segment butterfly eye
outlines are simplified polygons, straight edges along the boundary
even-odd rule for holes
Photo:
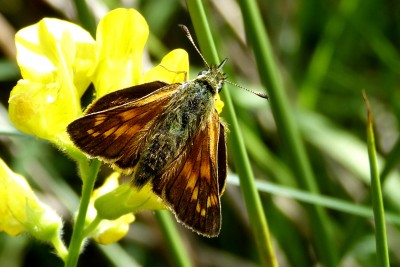
[[[203,75],[204,75],[209,71],[207,70],[201,70],[198,74],[198,76]]]

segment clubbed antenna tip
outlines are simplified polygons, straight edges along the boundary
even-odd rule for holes
[[[178,24],[178,25],[184,32],[186,36],[192,44],[200,56],[207,67],[208,69],[209,67],[209,65],[200,51],[196,45],[191,35],[189,30],[186,26],[182,24]]]
[[[234,83],[227,80],[225,82],[235,86],[249,92],[254,94],[260,97],[268,100],[269,98],[265,93],[257,92],[254,91],[239,85]]]

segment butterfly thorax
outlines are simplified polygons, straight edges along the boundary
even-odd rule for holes
[[[215,112],[214,101],[215,94],[220,91],[224,81],[224,74],[216,67],[203,72],[195,79],[181,84],[172,98],[173,101],[159,120],[151,128],[152,134],[148,135],[149,139],[146,141],[146,145],[137,166],[133,181],[139,187],[153,179],[158,179],[170,163],[177,159],[185,146],[191,146],[190,142],[198,131],[206,127],[207,121],[211,119],[212,112]]]
[[[226,79],[226,75],[221,70],[221,68],[226,61],[223,61],[220,66],[215,65],[211,66],[208,70],[204,70],[199,73],[199,75],[193,82],[201,83],[207,86],[208,90],[209,90],[214,94],[219,93]]]

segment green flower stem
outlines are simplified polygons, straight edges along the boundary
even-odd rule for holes
[[[87,161],[87,156],[82,153],[76,146],[74,146],[72,142],[68,140],[65,140],[65,136],[61,134],[56,136],[52,142],[56,144],[61,151],[63,151],[76,162],[82,162]]]
[[[84,230],[84,234],[82,235],[86,236],[89,236],[93,231],[98,226],[102,220],[103,219],[98,216],[96,216],[96,217]]]
[[[180,237],[170,213],[170,211],[164,210],[158,210],[160,211],[155,211],[155,215],[160,224],[162,231],[163,232],[167,242],[168,242],[168,246],[173,254],[173,257],[177,266],[188,267],[192,265],[188,256],[186,252],[186,249]]]
[[[74,267],[77,265],[78,259],[85,236],[84,233],[84,229],[86,216],[90,200],[91,193],[92,193],[99,169],[101,164],[99,160],[94,159],[88,162],[87,160],[78,162],[79,169],[83,184],[82,193],[79,209],[74,226],[72,236],[69,247],[69,250],[65,266],[70,267]]]
[[[228,139],[230,149],[232,149],[235,163],[237,168],[241,183],[241,187],[252,227],[258,250],[261,264],[264,266],[278,266],[277,260],[273,249],[271,237],[269,231],[266,217],[264,213],[261,201],[254,182],[254,178],[248,157],[245,148],[242,136],[240,132],[232,102],[229,94],[229,90],[223,90],[222,92],[225,105],[224,116],[230,126],[231,131]],[[218,56],[206,18],[204,8],[200,0],[194,1],[186,1],[201,49],[205,57],[212,60],[212,63],[219,63]]]
[[[62,241],[60,236],[59,235],[55,235],[51,242],[54,247],[56,251],[56,255],[62,259],[65,263],[68,253],[68,251],[66,247]]]
[[[271,45],[258,8],[255,0],[243,0],[239,1],[245,25],[247,36],[252,45],[257,63],[260,78],[263,84],[268,90],[271,108],[275,119],[280,136],[282,136],[282,143],[286,144],[288,154],[291,158],[292,172],[297,174],[299,182],[302,187],[315,194],[320,193],[306,153],[299,131],[294,120],[294,116],[286,96],[281,76],[275,63]],[[336,249],[334,249],[330,231],[331,227],[325,210],[322,207],[316,206],[308,208],[311,219],[311,224],[316,250],[323,264],[328,267],[338,266],[337,261]]]
[[[373,120],[372,115],[369,104],[365,93],[363,90],[363,96],[366,106],[368,114],[367,125],[367,138],[368,152],[370,164],[371,180],[371,186],[372,200],[375,224],[375,229],[377,252],[377,256],[378,266],[383,267],[389,267],[390,265],[388,251],[384,210],[382,193],[380,180],[377,159],[376,155],[374,135],[373,128]]]

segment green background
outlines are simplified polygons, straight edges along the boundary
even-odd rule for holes
[[[319,198],[312,194],[295,167],[298,159],[293,158],[290,141],[285,138],[285,130],[271,107],[277,104],[271,91],[269,102],[234,86],[223,88],[230,92],[250,161],[256,179],[276,256],[280,266],[314,266],[319,263],[329,266],[377,266],[374,226],[371,207],[370,180],[366,135],[366,111],[361,92],[366,90],[374,117],[375,136],[380,168],[387,223],[388,243],[391,266],[400,266],[399,242],[400,178],[398,173],[400,92],[400,1],[357,1],[353,0],[331,1],[288,1],[258,1],[257,6],[271,43],[275,67],[279,72],[283,82],[283,92],[290,106],[286,111],[301,134],[313,175],[313,180],[323,198]],[[0,155],[13,170],[24,175],[43,200],[55,209],[65,220],[65,240],[70,240],[72,215],[76,208],[81,186],[74,163],[50,144],[37,138],[19,133],[8,124],[7,105],[9,93],[20,77],[19,70],[15,63],[14,32],[45,17],[55,17],[86,25],[91,25],[77,15],[74,1],[62,1],[63,6],[56,6],[43,1],[3,1],[0,6]],[[257,266],[261,263],[252,227],[235,173],[240,172],[241,165],[232,161],[236,149],[228,146],[230,174],[226,191],[222,198],[223,226],[219,237],[212,239],[203,238],[177,224],[179,236],[183,241],[191,262],[195,266]],[[220,58],[230,58],[225,68],[231,81],[254,91],[265,91],[261,82],[269,73],[260,71],[255,60],[261,55],[254,53],[251,47],[263,49],[267,43],[248,43],[256,29],[248,28],[246,37],[241,14],[245,4],[234,1],[204,1],[208,21]],[[132,224],[128,235],[116,245],[101,247],[90,241],[79,261],[79,266],[128,266],[134,262],[144,266],[176,266],[175,259],[152,212],[147,211],[137,214],[137,221]],[[151,33],[147,46],[148,54],[156,65],[167,51],[180,47],[189,51],[192,79],[205,65],[176,24],[185,24],[195,33],[185,2],[169,0],[145,0],[141,1],[100,1],[99,6],[89,5],[89,10],[100,17],[104,10],[123,6],[136,8],[148,21]],[[52,253],[52,248],[25,235],[11,238],[0,232],[0,266],[62,266],[62,262]],[[316,229],[312,210],[322,207],[324,215],[317,225],[328,233],[329,245],[320,236],[320,230]],[[104,167],[97,184],[111,171]]]

